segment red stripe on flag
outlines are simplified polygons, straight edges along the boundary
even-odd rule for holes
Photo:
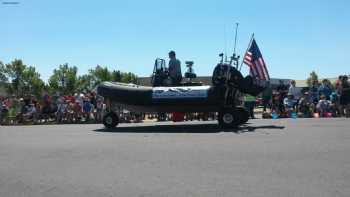
[[[253,65],[252,62],[245,59],[244,58],[244,63],[248,65],[248,66],[252,66]]]
[[[266,69],[266,68],[263,61],[262,60],[261,56],[258,60],[259,62],[259,64],[263,73],[263,76],[266,81],[268,79],[268,75]]]
[[[264,75],[262,70],[261,65],[260,65],[258,60],[257,59],[254,63],[255,66],[257,71],[258,71],[258,78],[260,79],[264,79]]]
[[[249,61],[253,60],[252,59],[252,57],[250,56],[246,56],[245,59]]]
[[[254,79],[258,74],[257,71],[254,65],[253,65],[251,66],[250,67],[251,72],[252,71]]]
[[[261,60],[265,69],[267,77],[267,80],[270,80],[269,73],[267,69],[266,65],[263,58],[261,56]]]

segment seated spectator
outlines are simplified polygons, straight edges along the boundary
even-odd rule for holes
[[[295,100],[293,95],[292,93],[288,93],[287,97],[284,99],[283,103],[285,107],[286,112],[288,117],[290,117],[290,113],[293,112],[297,111],[296,110],[297,100]]]
[[[320,117],[325,117],[326,115],[326,113],[330,113],[331,104],[329,100],[327,100],[325,95],[321,95],[320,99],[317,105],[316,106],[317,113],[318,113]]]
[[[284,114],[285,110],[283,102],[283,100],[282,96],[280,92],[273,92],[272,98],[272,102],[271,111],[273,111],[278,114],[280,115]]]
[[[73,100],[69,100],[67,106],[67,117],[66,117],[68,122],[73,123],[74,119],[74,102],[71,101]]]
[[[19,123],[23,123],[25,121],[24,117],[25,119],[24,115],[29,111],[29,104],[28,106],[23,98],[20,98],[20,101],[18,107],[19,112],[17,113],[16,118],[17,119]]]
[[[278,93],[277,94],[275,98],[280,100],[274,102],[277,104],[278,109],[275,111],[278,113],[283,117],[285,112],[284,103],[283,105],[284,97],[285,99],[288,93],[288,86],[284,84],[283,80],[280,80],[279,83],[279,85],[276,90],[277,90]]]
[[[312,111],[312,107],[311,109],[312,103],[312,101],[310,97],[308,92],[304,92],[303,96],[300,99],[298,103],[298,115],[304,118],[308,118],[311,117]]]
[[[38,117],[38,115],[36,107],[34,103],[30,103],[32,104],[29,104],[29,106],[27,106],[26,112],[22,115],[23,119],[27,122],[27,121],[31,121],[36,122]]]

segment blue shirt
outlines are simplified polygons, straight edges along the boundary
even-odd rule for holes
[[[283,104],[289,108],[294,108],[296,105],[297,101],[295,99],[291,99],[287,97],[288,98],[285,98],[283,103],[285,103]]]
[[[322,85],[318,88],[319,96],[324,95],[328,101],[330,98],[330,96],[332,92],[332,89],[330,87],[323,85]]]
[[[89,103],[91,102],[84,102],[83,107],[83,111],[86,112],[90,112],[92,108],[91,104]]]

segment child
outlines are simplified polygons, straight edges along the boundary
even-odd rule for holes
[[[62,122],[65,117],[65,116],[67,112],[67,103],[65,103],[61,97],[58,101],[57,117],[57,121],[58,123]]]
[[[290,117],[291,112],[295,112],[295,108],[297,103],[297,100],[295,100],[293,95],[292,93],[288,93],[287,97],[283,100],[283,103],[285,107],[287,115]]]
[[[89,121],[90,119],[91,112],[93,111],[93,107],[89,100],[87,99],[85,99],[83,103],[83,111],[85,119],[85,121]]]
[[[101,122],[103,118],[104,112],[104,106],[103,99],[99,97],[97,100],[96,107],[96,120],[97,122]]]
[[[298,111],[299,116],[306,118],[312,117],[311,116],[311,112],[310,108],[312,101],[310,97],[309,98],[309,94],[308,92],[304,92],[304,93],[300,100],[299,99]]]
[[[73,107],[74,113],[74,119],[76,122],[81,119],[82,109],[82,108],[79,101],[77,100],[76,99]]]
[[[330,101],[326,100],[326,96],[321,94],[320,99],[316,106],[317,112],[318,114],[319,112],[320,117],[324,117],[326,112],[327,113],[330,112]]]

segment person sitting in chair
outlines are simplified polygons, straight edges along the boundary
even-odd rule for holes
[[[292,93],[288,93],[286,99],[285,97],[283,103],[288,117],[292,116],[291,115],[291,112],[295,112],[296,110],[297,101],[294,97]]]
[[[168,67],[169,74],[171,81],[171,85],[176,86],[180,84],[182,79],[181,64],[181,62],[177,59],[176,58],[176,53],[174,51],[170,51],[169,54],[169,69]]]

